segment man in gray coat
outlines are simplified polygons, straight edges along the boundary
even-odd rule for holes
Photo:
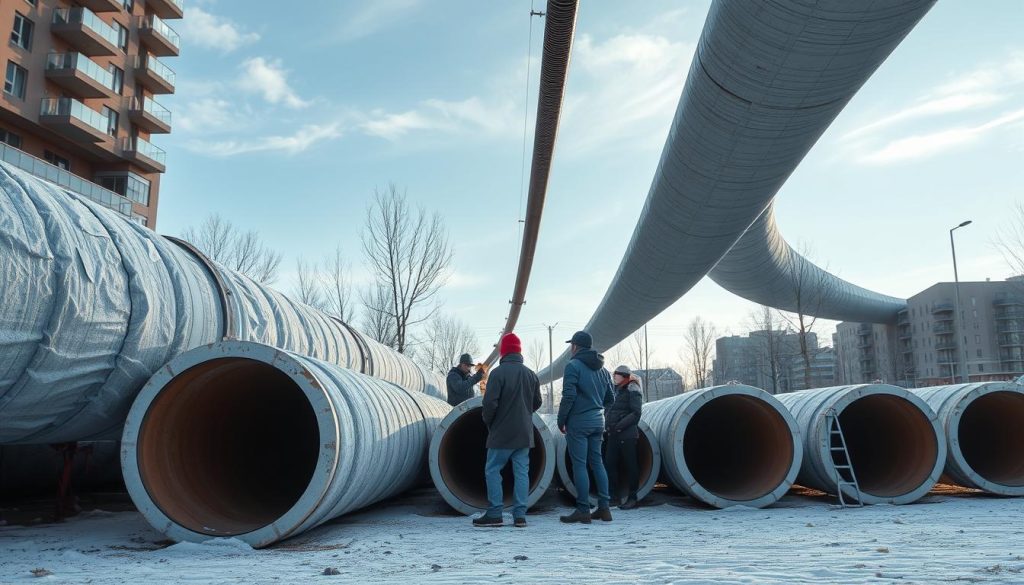
[[[498,367],[490,373],[482,407],[482,417],[488,429],[485,474],[489,507],[486,513],[473,520],[473,526],[502,526],[504,499],[501,472],[511,460],[514,480],[513,497],[513,518],[515,527],[525,527],[529,484],[529,450],[534,447],[533,413],[542,405],[539,380],[535,373],[524,365],[520,340],[514,333],[507,333],[501,340],[499,348],[501,358]]]

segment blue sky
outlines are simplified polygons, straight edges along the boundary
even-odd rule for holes
[[[412,200],[444,215],[452,233],[455,270],[443,292],[445,310],[470,322],[488,348],[503,322],[518,260],[523,127],[526,98],[530,0],[497,2],[397,0],[306,2],[302,11],[282,14],[276,1],[197,0],[187,4],[185,20],[171,23],[182,35],[182,56],[170,62],[177,73],[177,94],[160,100],[174,111],[174,133],[156,142],[168,151],[168,171],[162,183],[158,231],[174,235],[216,211],[245,229],[258,229],[268,244],[285,255],[279,289],[290,292],[296,259],[319,260],[340,244],[352,261],[356,282],[365,281],[358,237],[372,190],[394,181]],[[952,277],[947,230],[966,218],[975,222],[957,234],[959,269],[964,280],[1005,279],[1009,271],[993,244],[994,232],[1008,223],[1013,206],[1024,196],[1024,2],[993,0],[982,3],[940,1],[851,102],[779,193],[776,216],[789,242],[810,245],[815,259],[851,282],[903,297]],[[547,337],[541,323],[561,323],[555,334],[562,341],[589,318],[614,274],[642,207],[709,3],[649,1],[642,3],[586,2],[580,8],[564,111],[534,272],[519,330],[526,342]],[[724,332],[745,332],[752,306],[705,280],[651,324],[652,364],[677,365],[684,324],[699,313]],[[534,20],[528,127],[532,128],[543,23]]]

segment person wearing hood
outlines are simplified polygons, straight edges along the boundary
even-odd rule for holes
[[[526,527],[526,515],[529,490],[529,450],[534,447],[533,413],[542,406],[539,380],[536,374],[524,364],[519,338],[513,332],[502,336],[499,346],[500,363],[490,374],[482,405],[482,417],[487,428],[485,476],[489,509],[473,521],[473,526],[502,526],[504,499],[501,472],[511,460],[514,481],[513,494],[513,518],[515,527]]]
[[[614,370],[613,383],[615,387],[614,402],[606,413],[606,421],[607,441],[605,453],[605,461],[611,493],[611,505],[617,505],[620,501],[619,462],[625,467],[625,478],[628,490],[626,501],[619,506],[623,511],[638,507],[637,494],[639,487],[639,481],[637,457],[637,442],[639,438],[638,423],[641,417],[643,398],[639,381],[632,373],[628,366],[620,365]]]
[[[559,519],[565,523],[591,523],[592,519],[612,521],[609,505],[608,477],[602,460],[602,447],[604,427],[604,409],[611,406],[614,400],[610,375],[604,367],[604,358],[592,349],[593,339],[587,331],[577,331],[569,341],[572,358],[564,369],[562,396],[558,412],[557,426],[566,437],[567,450],[572,461],[574,484],[577,491],[576,510],[572,513]],[[589,502],[590,482],[588,468],[593,475],[598,498],[598,509],[592,514]]]
[[[447,402],[453,407],[473,397],[474,393],[473,387],[483,378],[484,373],[482,368],[478,368],[476,374],[470,375],[470,371],[473,365],[471,354],[465,353],[460,356],[459,363],[451,368],[446,378],[447,394]]]

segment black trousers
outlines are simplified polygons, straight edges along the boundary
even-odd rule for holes
[[[623,480],[628,491],[626,495],[630,498],[636,499],[639,483],[637,456],[637,438],[622,438],[614,433],[610,433],[607,438],[605,456],[605,465],[608,475],[610,496],[613,501],[620,500],[621,496]],[[619,473],[620,462],[624,468],[625,475],[621,477]]]

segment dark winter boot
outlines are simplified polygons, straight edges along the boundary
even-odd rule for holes
[[[527,527],[527,522],[525,517],[514,518],[514,527],[519,528],[523,528]]]
[[[638,500],[634,497],[629,497],[627,501],[618,507],[622,510],[630,510],[638,508]]]
[[[477,518],[473,519],[472,523],[474,527],[501,527],[503,524],[503,517],[492,517],[485,514]]]
[[[583,512],[577,509],[573,511],[573,513],[567,516],[561,516],[560,521],[564,523],[574,523],[591,524],[591,514],[588,512]]]
[[[601,520],[607,522],[613,521],[610,509],[611,508],[605,507],[603,508],[599,508],[590,514],[592,520]]]

